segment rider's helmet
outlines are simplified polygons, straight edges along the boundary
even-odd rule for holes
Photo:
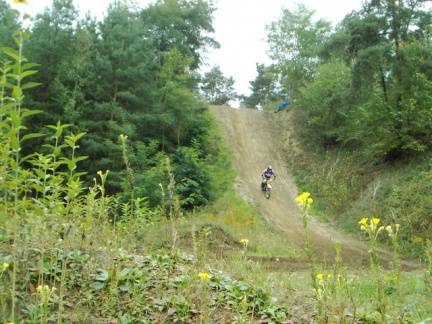
[[[268,170],[272,170],[272,166],[268,166]]]

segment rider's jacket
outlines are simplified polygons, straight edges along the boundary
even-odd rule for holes
[[[266,168],[266,169],[263,170],[262,175],[264,177],[268,179],[273,175],[275,175],[277,174],[273,171],[275,170],[270,170]]]

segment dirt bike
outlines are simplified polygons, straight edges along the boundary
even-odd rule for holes
[[[261,190],[264,191],[265,191],[265,196],[268,200],[270,197],[272,186],[272,180],[271,178],[267,178],[265,182],[264,186],[261,187]]]

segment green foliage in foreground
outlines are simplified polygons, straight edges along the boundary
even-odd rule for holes
[[[263,319],[270,323],[282,323],[289,318],[305,318],[312,323],[334,322],[347,323],[356,320],[366,323],[389,322],[427,323],[432,316],[432,310],[425,300],[430,300],[432,288],[432,247],[428,242],[426,254],[428,267],[408,276],[400,275],[398,267],[385,272],[379,271],[375,253],[371,255],[375,266],[373,276],[348,272],[340,258],[333,267],[326,269],[313,262],[313,256],[308,252],[309,267],[314,270],[305,277],[282,268],[280,273],[266,268],[255,257],[264,255],[276,258],[281,250],[266,247],[269,241],[274,243],[278,236],[262,225],[258,214],[230,192],[212,208],[189,215],[181,212],[169,159],[162,160],[167,177],[168,186],[161,186],[162,205],[160,209],[151,209],[131,191],[128,203],[106,194],[105,185],[110,173],[99,171],[90,188],[80,180],[79,164],[86,158],[77,154],[78,144],[85,134],[64,134],[69,126],[61,123],[49,126],[51,143],[46,146],[48,152],[21,156],[21,144],[42,135],[35,133],[23,135],[25,117],[39,112],[23,108],[24,90],[38,85],[26,81],[26,76],[36,73],[18,50],[2,49],[14,61],[5,64],[2,77],[0,108],[2,113],[0,151],[1,210],[0,218],[0,320],[4,323],[77,323],[103,321],[122,323],[216,323],[249,323]],[[17,44],[21,45],[28,33],[15,34]],[[133,171],[124,153],[127,176]],[[298,305],[303,305],[310,301],[310,307],[299,310]],[[375,233],[374,221],[370,223],[370,233]],[[231,235],[221,229],[225,226],[233,231]],[[120,150],[126,151],[124,135]],[[272,240],[262,239],[264,234],[273,236]],[[219,167],[226,171],[227,165],[220,163]],[[218,191],[224,186],[223,182],[218,182]],[[24,161],[30,164],[29,168],[24,167]],[[157,240],[161,244],[148,244]],[[376,297],[371,303],[371,293]],[[304,218],[306,227],[308,214]]]
[[[171,253],[160,250],[147,255],[129,255],[121,249],[114,251],[100,250],[99,254],[108,254],[114,257],[115,262],[98,262],[93,253],[84,253],[80,250],[65,251],[55,249],[42,251],[30,251],[28,262],[20,264],[19,268],[10,269],[4,266],[1,276],[4,292],[1,300],[4,311],[11,301],[6,296],[10,289],[7,285],[16,271],[26,272],[26,282],[17,282],[30,288],[31,295],[18,291],[22,299],[19,303],[21,312],[20,323],[46,323],[48,318],[59,323],[91,321],[97,318],[116,319],[121,323],[187,322],[191,321],[205,323],[227,318],[252,318],[265,315],[281,323],[287,316],[287,309],[276,304],[276,300],[266,291],[240,280],[235,280],[224,274],[211,275],[206,272],[199,272],[195,259],[186,253]],[[5,324],[7,312],[2,315]],[[6,257],[1,261],[9,261],[10,257]],[[210,315],[215,310],[216,314]]]
[[[122,323],[187,322],[194,320],[208,322],[216,318],[239,321],[264,316],[276,321],[283,321],[287,316],[287,310],[277,304],[268,292],[220,273],[210,274],[201,272],[193,257],[177,251],[178,221],[182,216],[177,188],[185,188],[183,182],[176,186],[168,158],[163,157],[169,186],[160,186],[162,197],[161,209],[151,210],[140,197],[135,197],[132,185],[129,193],[130,201],[126,203],[106,194],[106,183],[110,172],[99,171],[92,187],[86,187],[80,178],[84,173],[77,171],[79,162],[87,158],[77,155],[78,142],[85,133],[64,135],[69,125],[58,124],[49,126],[52,144],[46,144],[47,154],[37,153],[21,156],[21,143],[43,135],[37,133],[22,135],[24,117],[39,113],[23,107],[23,90],[36,86],[36,83],[24,82],[26,77],[36,73],[21,53],[23,42],[29,31],[15,34],[16,43],[20,45],[20,51],[3,47],[3,52],[15,61],[5,63],[2,78],[1,162],[0,177],[2,184],[1,200],[2,204],[0,242],[0,298],[1,322],[6,323],[46,323],[50,322],[67,323],[86,320],[92,322],[96,318],[115,319]],[[140,247],[139,252],[134,249],[141,236],[149,236],[154,224],[165,224],[169,231],[163,242],[170,247],[157,252],[152,248]],[[126,135],[120,137],[128,182],[133,183],[133,170],[127,156]],[[186,150],[182,155],[186,159],[195,152]],[[214,187],[219,189],[224,184],[214,182]],[[24,162],[32,166],[26,169]]]

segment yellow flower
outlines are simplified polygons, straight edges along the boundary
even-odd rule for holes
[[[211,277],[211,275],[205,272],[202,272],[198,274],[199,277],[204,280],[209,280]]]
[[[43,288],[40,284],[36,289],[38,292],[41,292]]]
[[[245,294],[242,299],[242,303],[245,304],[243,303],[247,303],[247,299],[248,299],[246,294]]]
[[[101,170],[100,169],[97,173],[98,175],[102,175],[103,174]]]
[[[385,276],[385,280],[389,282],[393,282],[392,281],[396,282],[398,279],[397,275],[396,277],[389,277]]]
[[[400,224],[396,224],[395,227],[396,225],[396,230],[399,230],[400,226]]]
[[[423,242],[423,238],[415,236],[412,238],[413,243],[419,243]]]
[[[9,264],[8,263],[4,263],[3,265],[3,269],[7,269],[9,266]]]
[[[313,199],[312,198],[309,198],[308,197],[307,202],[310,206],[313,202]]]
[[[241,239],[240,242],[244,244],[246,247],[248,244],[249,240],[247,239]]]
[[[308,192],[304,192],[299,196],[294,199],[299,203],[301,203],[305,202],[310,195],[310,193]]]
[[[361,225],[360,229],[363,231],[366,231],[367,229],[365,225]]]
[[[381,221],[380,220],[379,218],[373,218],[372,221],[374,225],[379,225],[377,224]]]
[[[319,274],[317,276],[316,274],[316,278],[319,280],[322,280],[323,278],[323,274]]]
[[[386,230],[389,234],[389,236],[392,236],[393,234],[393,230],[391,226],[388,226],[385,228]]]
[[[22,3],[27,4],[27,0],[14,0],[14,3]]]
[[[359,224],[366,225],[367,225],[367,222],[368,218],[362,218],[359,222]]]

